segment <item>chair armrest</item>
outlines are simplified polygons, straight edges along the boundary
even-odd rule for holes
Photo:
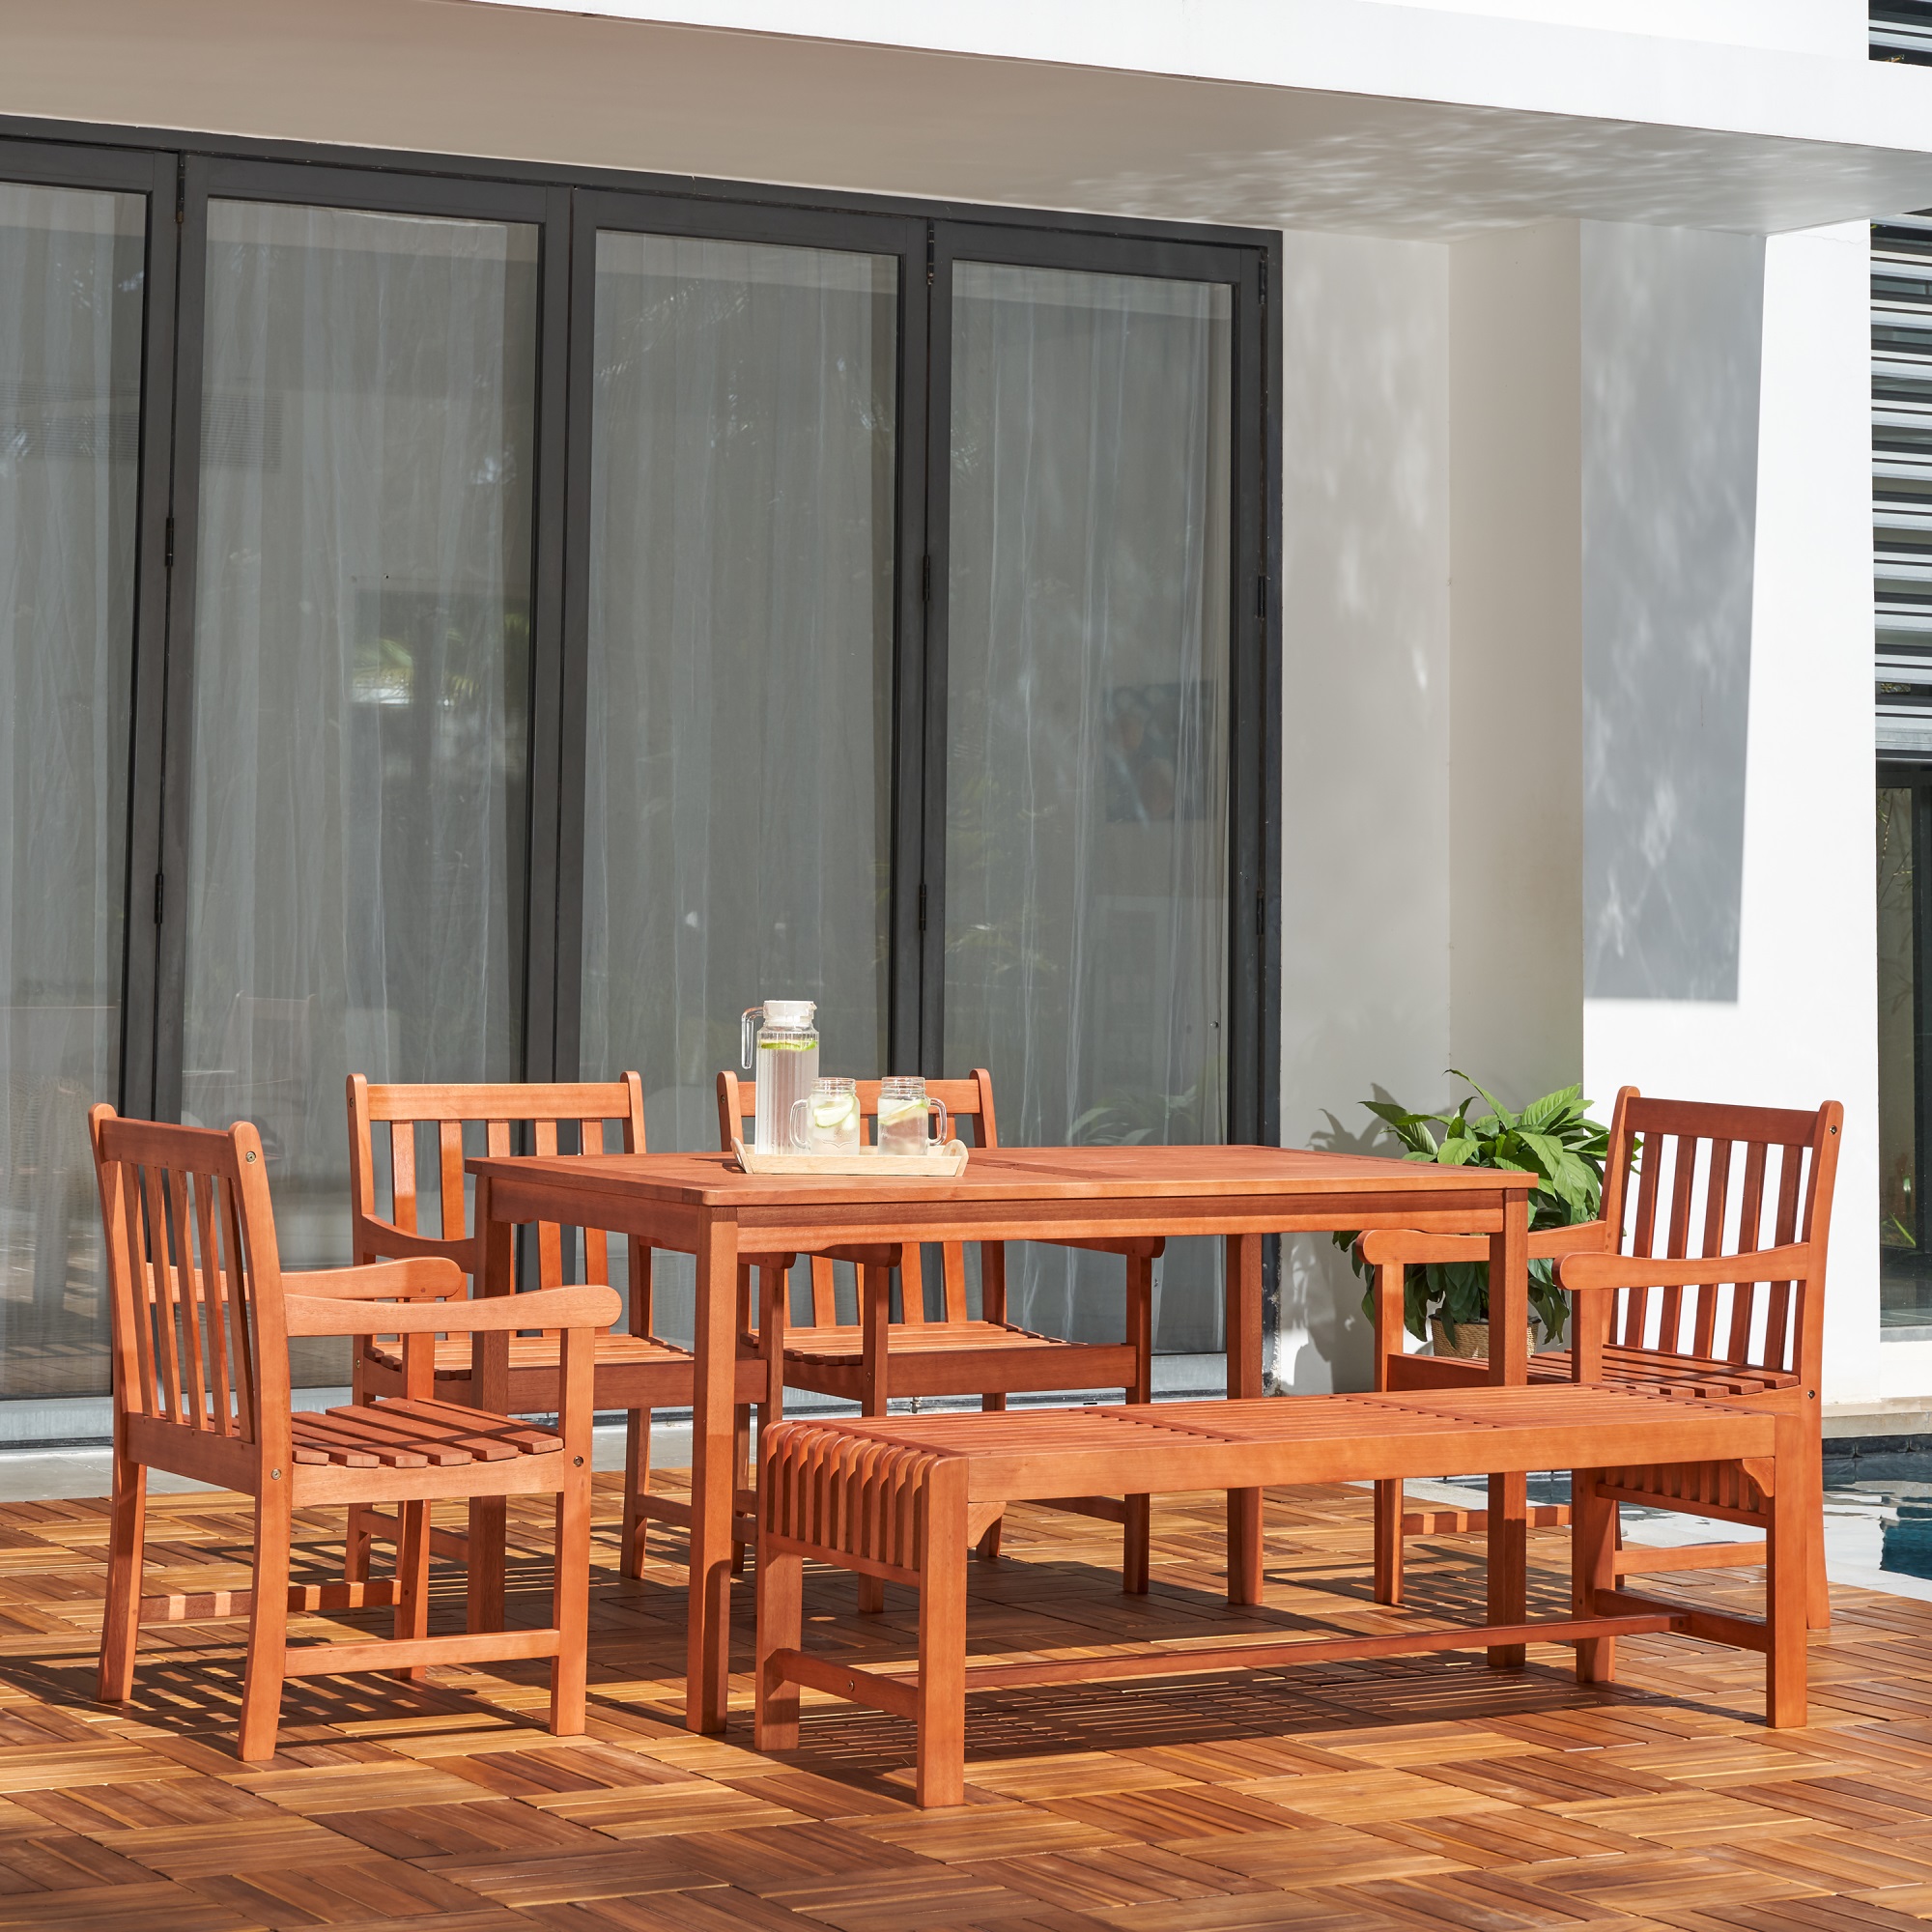
[[[385,1260],[442,1258],[456,1261],[455,1250],[471,1248],[475,1236],[446,1238],[421,1236],[403,1230],[392,1223],[371,1215],[359,1214],[355,1216],[355,1238],[363,1251]]]
[[[1705,1258],[1677,1259],[1607,1254],[1573,1254],[1559,1263],[1558,1282],[1565,1291],[1583,1293],[1625,1289],[1807,1280],[1812,1268],[1812,1251],[1808,1243]]]
[[[609,1287],[593,1285],[558,1288],[504,1296],[428,1303],[356,1301],[344,1307],[340,1294],[314,1296],[293,1292],[285,1296],[287,1333],[297,1336],[434,1333],[473,1333],[494,1330],[609,1328],[621,1311],[620,1297]],[[442,1265],[460,1275],[453,1263]],[[373,1273],[373,1267],[353,1272]]]
[[[1454,1236],[1406,1230],[1376,1230],[1358,1236],[1354,1248],[1365,1264],[1377,1265],[1489,1260],[1490,1236]],[[1559,1259],[1575,1254],[1599,1253],[1607,1245],[1608,1226],[1602,1220],[1530,1232],[1527,1250],[1529,1259]]]
[[[445,1257],[432,1256],[413,1259],[375,1262],[345,1268],[294,1271],[283,1273],[285,1293],[302,1296],[351,1300],[459,1298],[467,1294],[468,1278],[461,1266]]]

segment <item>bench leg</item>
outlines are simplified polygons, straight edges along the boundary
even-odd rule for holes
[[[997,1560],[1001,1552],[1004,1516],[994,1518],[982,1533],[976,1547],[978,1556],[986,1561]],[[981,1398],[982,1412],[1004,1412],[1008,1407],[1008,1396],[1004,1393],[984,1393]]]
[[[799,1648],[802,1635],[802,1593],[803,1560],[799,1555],[775,1553],[760,1548],[756,1571],[755,1704],[754,1744],[761,1752],[794,1749],[798,1742],[799,1693],[797,1684],[778,1679],[769,1662],[775,1650]]]
[[[1403,1522],[1406,1506],[1403,1482],[1399,1479],[1375,1483],[1374,1551],[1374,1598],[1379,1605],[1400,1605],[1403,1601]]]
[[[920,1658],[916,1801],[923,1809],[964,1803],[964,1730],[966,1604],[966,1463],[963,1458],[938,1462],[926,1478],[926,1510],[921,1548],[919,1651]]]
[[[889,1401],[889,1322],[892,1269],[867,1265],[860,1269],[860,1321],[862,1335],[862,1411],[867,1417],[887,1415]],[[861,1613],[877,1614],[884,1610],[884,1584],[881,1578],[862,1575],[857,1577],[857,1607]]]
[[[1803,1726],[1807,1717],[1807,1669],[1806,1635],[1814,1485],[1808,1474],[1810,1450],[1804,1418],[1778,1416],[1775,1482],[1767,1557],[1766,1612],[1768,1644],[1767,1666],[1767,1721],[1774,1728]]]
[[[1617,1505],[1603,1498],[1596,1489],[1598,1471],[1574,1471],[1572,1477],[1572,1545],[1573,1614],[1579,1619],[1598,1616],[1598,1591],[1616,1590],[1618,1581],[1615,1565],[1619,1513]],[[1607,1683],[1615,1680],[1615,1638],[1603,1637],[1583,1640],[1576,1646],[1576,1672],[1578,1683]]]

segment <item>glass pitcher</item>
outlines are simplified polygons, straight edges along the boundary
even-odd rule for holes
[[[810,1097],[817,1077],[819,1037],[814,1026],[815,1002],[802,1000],[772,1000],[745,1009],[741,1023],[743,1066],[753,1071],[755,1083],[754,1151],[779,1152],[794,1151],[792,1125],[794,1102]]]

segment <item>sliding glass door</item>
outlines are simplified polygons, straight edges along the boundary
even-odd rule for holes
[[[1263,721],[1277,702],[1264,645],[1264,237],[989,211],[983,216],[773,189],[567,179],[509,164],[355,165],[227,148],[120,148],[0,141],[0,1402],[104,1390],[107,1340],[84,1122],[88,1104],[260,1131],[290,1264],[346,1260],[344,1078],[457,1081],[642,1074],[653,1148],[712,1146],[716,1072],[736,1060],[739,1010],[774,996],[815,1000],[827,1072],[992,1070],[1007,1142],[1254,1139],[1267,1132],[1269,821]],[[1040,1252],[1011,1269],[1014,1314],[1071,1336],[1119,1330],[1118,1266]],[[1177,1247],[1160,1276],[1159,1346],[1217,1346],[1216,1256]],[[689,1266],[663,1266],[659,1319],[679,1331]],[[340,1375],[333,1350],[298,1364],[305,1381]]]
[[[148,201],[139,191],[0,181],[0,1398],[58,1396],[102,1386],[107,1321],[86,1111],[120,1093],[130,711],[132,707]]]
[[[815,1000],[827,1066],[869,1076],[887,1067],[899,274],[896,255],[593,225],[585,497],[586,583],[582,1010],[577,1061],[587,1072],[642,1071],[652,1147],[716,1146],[715,1073],[736,1062],[740,1009],[772,996]]]
[[[285,1260],[308,1264],[346,1259],[344,1079],[513,1079],[522,1072],[540,235],[535,224],[210,194],[206,203],[194,516],[190,735],[174,776],[185,815],[180,1094],[181,1118],[217,1126],[250,1119],[265,1142]]]
[[[1219,1141],[1227,1136],[1230,788],[1233,292],[1226,283],[959,258],[952,270],[946,665],[944,1070],[992,1069],[1004,1140],[1027,1144]],[[1075,1252],[1026,1247],[1009,1266],[1014,1318],[1059,1335],[1119,1333],[1119,1264]],[[1164,1350],[1219,1348],[1216,1245],[1180,1242],[1164,1262],[1155,1333]]]

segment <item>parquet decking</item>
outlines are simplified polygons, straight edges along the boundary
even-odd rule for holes
[[[1567,1650],[1534,1650],[1522,1674],[1493,1674],[1477,1653],[1219,1677],[986,1693],[968,1705],[968,1805],[921,1815],[910,1806],[908,1727],[849,1706],[806,1700],[801,1749],[776,1761],[749,1749],[751,1592],[735,1592],[731,1738],[697,1738],[682,1729],[683,1537],[653,1527],[641,1580],[618,1577],[620,1478],[600,1478],[588,1736],[549,1738],[541,1664],[438,1669],[421,1688],[379,1677],[293,1681],[275,1760],[244,1767],[233,1756],[239,1626],[164,1627],[144,1634],[133,1703],[115,1713],[91,1700],[106,1513],[88,1501],[0,1506],[0,1925],[133,1932],[406,1925],[413,1932],[1248,1932],[1250,1928],[1741,1932],[1900,1932],[1932,1919],[1932,1604],[1839,1589],[1832,1631],[1811,1637],[1812,1725],[1767,1734],[1758,1661],[1677,1637],[1624,1641],[1618,1686],[1577,1689]],[[1210,1496],[1156,1499],[1151,1595],[1121,1596],[1117,1526],[1017,1509],[1000,1563],[972,1566],[976,1654],[1222,1633],[1264,1615],[1222,1605],[1223,1503]],[[1407,1609],[1372,1603],[1368,1492],[1306,1489],[1268,1495],[1267,1607],[1368,1632],[1481,1612],[1480,1544],[1425,1537],[1411,1547]],[[148,1588],[242,1585],[250,1518],[235,1498],[191,1494],[152,1501]],[[808,1573],[809,1640],[872,1662],[913,1655],[909,1594],[891,1591],[884,1618],[856,1618],[850,1577]],[[548,1520],[528,1510],[512,1520],[511,1615],[533,1625],[548,1615]],[[1562,1533],[1532,1535],[1532,1611],[1557,1615],[1568,1603]],[[308,1580],[340,1574],[340,1514],[298,1521]],[[1752,1594],[1754,1578],[1683,1578],[1687,1595]],[[292,1619],[292,1636],[349,1636],[356,1620]],[[461,1576],[439,1571],[439,1617],[461,1618]]]

